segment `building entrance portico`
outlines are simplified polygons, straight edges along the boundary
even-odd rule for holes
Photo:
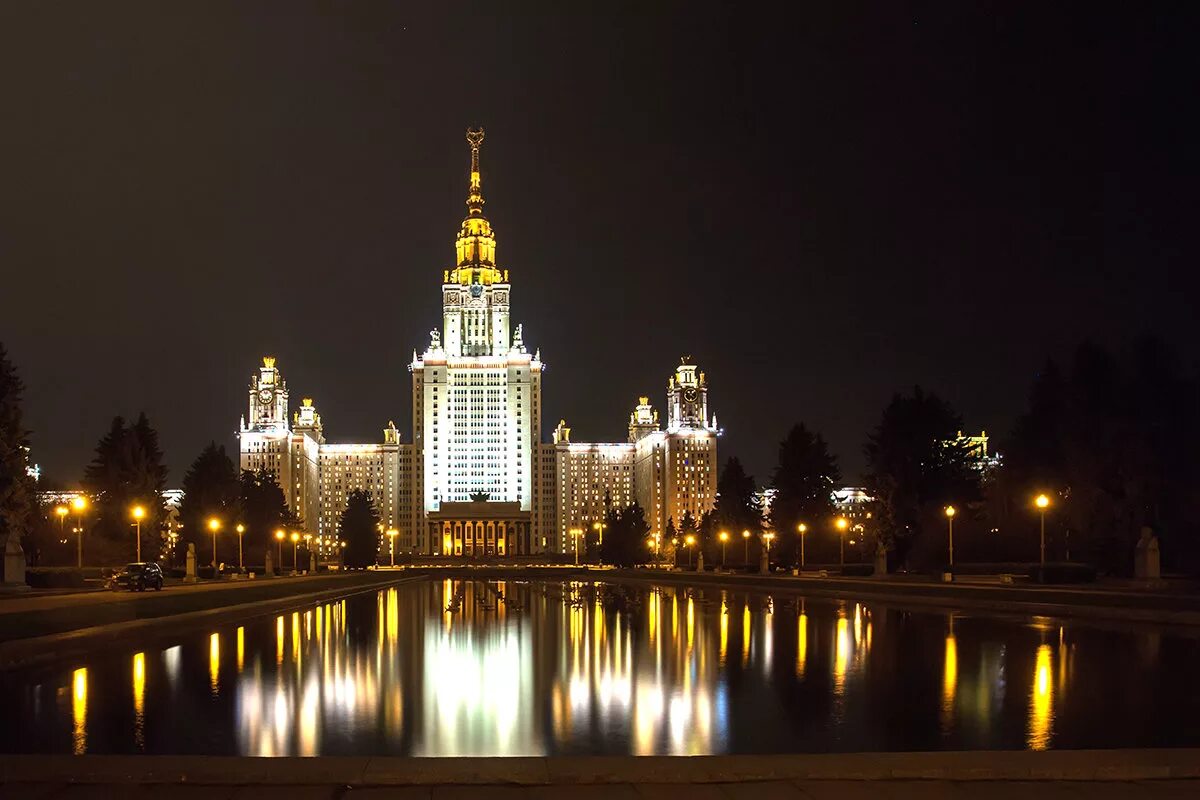
[[[471,501],[467,502],[442,502],[439,510],[430,512],[428,516],[430,541],[437,543],[440,555],[480,558],[526,555],[531,552],[530,543],[531,512],[522,511],[518,502]]]

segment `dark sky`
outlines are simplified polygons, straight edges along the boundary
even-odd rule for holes
[[[411,442],[409,357],[440,321],[439,285],[465,205],[468,124],[486,126],[482,177],[502,267],[511,270],[514,316],[547,362],[544,433],[565,416],[580,440],[620,440],[638,393],[661,405],[667,377],[682,354],[692,354],[711,379],[710,401],[726,431],[720,447],[765,480],[786,427],[801,420],[827,435],[852,481],[862,469],[861,444],[892,392],[918,383],[951,399],[971,428],[1004,433],[1023,404],[1032,373],[1047,356],[1065,356],[1084,336],[1115,344],[1148,330],[1168,336],[1193,360],[1199,328],[1194,307],[1197,151],[1197,20],[1167,6],[1054,9],[1043,3],[794,4],[627,3],[449,3],[437,14],[393,2],[20,2],[0,5],[0,335],[23,374],[36,458],[56,480],[75,481],[112,416],[146,410],[160,430],[174,485],[208,439],[233,442],[249,375],[265,352],[277,355],[296,401],[314,395],[332,441],[376,440],[390,418]]]

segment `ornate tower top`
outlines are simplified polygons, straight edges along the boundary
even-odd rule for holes
[[[466,139],[471,151],[471,161],[468,197],[466,201],[468,213],[462,224],[456,243],[456,265],[444,278],[444,282],[467,286],[478,283],[484,285],[506,282],[505,276],[495,265],[496,240],[490,224],[483,214],[484,199],[482,195],[479,153],[484,137],[484,129],[467,128]]]

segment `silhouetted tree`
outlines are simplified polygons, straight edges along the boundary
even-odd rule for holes
[[[350,492],[339,522],[339,539],[346,542],[344,553],[344,564],[350,568],[364,568],[376,562],[379,546],[379,537],[378,526],[380,518],[372,501],[370,493],[362,490],[355,490]]]
[[[775,491],[770,510],[770,522],[777,536],[773,552],[780,563],[798,563],[798,524],[804,521],[812,532],[824,528],[834,512],[832,493],[841,477],[835,457],[831,455],[824,438],[810,431],[802,424],[794,425],[779,446],[777,463],[772,481]]]
[[[242,471],[240,479],[240,520],[246,527],[245,542],[247,563],[263,563],[266,549],[275,547],[274,531],[283,527],[290,531],[296,528],[288,508],[284,494],[272,473],[261,469],[257,471]]]
[[[1200,385],[1194,372],[1183,370],[1173,349],[1158,338],[1141,339],[1122,358],[1089,341],[1078,347],[1066,376],[1051,362],[1034,379],[1028,408],[1016,424],[1000,479],[1009,500],[1005,522],[1036,547],[1036,514],[1031,507],[1032,497],[1043,491],[1053,498],[1047,517],[1048,558],[1063,558],[1068,531],[1073,557],[1091,560],[1103,569],[1122,574],[1130,572],[1136,540],[1143,525],[1159,534],[1165,567],[1200,572],[1200,470],[1193,455],[1200,440]]]
[[[737,457],[729,457],[718,479],[716,500],[709,522],[712,538],[722,531],[729,532],[731,545],[742,542],[742,531],[749,530],[754,543],[750,548],[750,564],[757,555],[758,538],[762,530],[762,514],[755,495],[756,489],[752,476],[748,475]],[[744,547],[731,547],[728,560],[736,562],[738,557],[745,557],[746,551]],[[712,558],[712,552],[707,552],[706,557]],[[715,547],[719,551],[719,542]]]
[[[23,384],[3,345],[0,343],[0,552],[10,536],[25,537],[31,529],[35,511],[35,488],[33,480],[27,471],[29,450],[28,433],[24,428],[21,403]]]
[[[194,460],[184,477],[181,487],[184,493],[179,509],[179,520],[183,527],[180,542],[181,549],[186,550],[186,542],[195,543],[198,563],[208,563],[211,558],[211,537],[206,522],[213,517],[220,519],[225,536],[240,515],[241,487],[235,467],[222,445],[210,442]],[[218,561],[221,552],[230,553],[223,541],[223,534],[218,534]]]
[[[632,566],[646,563],[651,560],[652,551],[647,545],[650,528],[645,519],[644,512],[639,504],[634,503],[624,508],[611,508],[606,514],[605,519],[606,527],[604,541],[601,547],[601,554],[605,563],[621,566]]]
[[[83,486],[93,504],[87,518],[92,541],[85,542],[85,550],[101,561],[132,559],[136,549],[131,511],[135,505],[146,510],[140,525],[142,539],[142,556],[144,560],[155,560],[161,547],[161,528],[166,515],[162,494],[166,484],[167,470],[163,463],[157,433],[142,412],[133,425],[127,425],[122,417],[114,417],[108,432],[97,444],[95,457],[85,471]]]
[[[944,521],[944,507],[951,503],[961,508],[980,499],[979,472],[975,469],[968,442],[959,436],[962,426],[961,419],[948,403],[916,386],[911,395],[896,394],[884,410],[881,420],[864,447],[868,467],[867,489],[873,498],[872,515],[876,522],[876,533],[901,562],[907,564],[914,543],[919,542],[925,532],[936,530],[940,535]]]

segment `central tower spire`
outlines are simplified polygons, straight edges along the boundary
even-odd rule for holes
[[[484,129],[467,128],[466,140],[470,147],[471,159],[469,190],[467,201],[468,213],[462,224],[456,243],[456,261],[454,269],[447,271],[446,282],[469,286],[476,283],[486,286],[507,281],[495,263],[495,237],[489,222],[483,214],[484,201],[481,191],[481,176],[479,162],[479,151],[484,138]]]

